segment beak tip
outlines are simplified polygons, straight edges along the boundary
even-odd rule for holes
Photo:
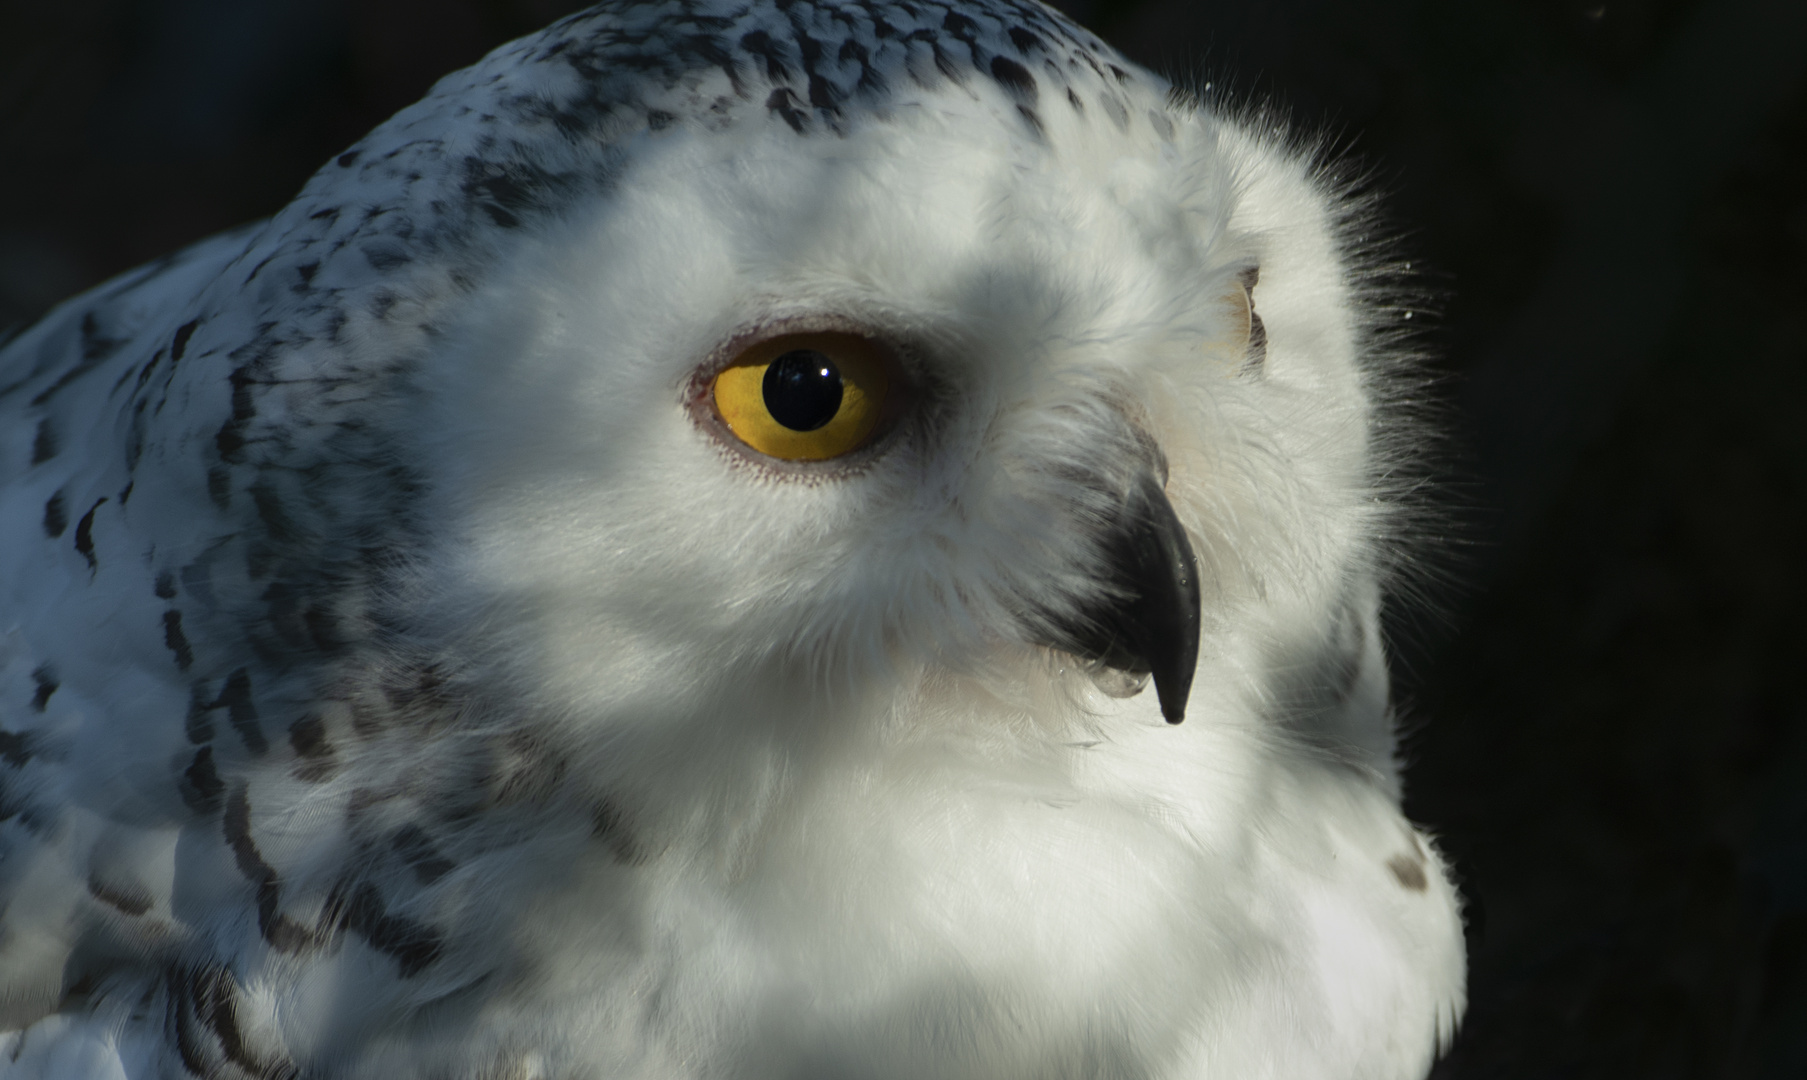
[[[1189,701],[1190,677],[1170,680],[1156,677],[1156,687],[1163,717],[1169,725],[1177,725],[1185,719],[1186,708]]]

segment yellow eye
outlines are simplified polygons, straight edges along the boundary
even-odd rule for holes
[[[717,411],[732,433],[749,447],[774,458],[797,461],[819,461],[840,457],[868,443],[884,415],[892,383],[887,357],[878,345],[855,334],[826,332],[783,335],[753,345],[715,376],[711,392]]]

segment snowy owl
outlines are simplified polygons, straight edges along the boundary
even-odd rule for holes
[[[1464,961],[1457,899],[1435,850],[1402,815],[1379,608],[1401,526],[1393,473],[1411,452],[1388,404],[1393,376],[1348,197],[1271,125],[1189,100],[1035,0],[611,0],[491,53],[325,165],[282,213],[103,284],[10,339],[0,366],[0,1076],[7,1080],[667,1078],[1419,1078],[1462,1014]]]

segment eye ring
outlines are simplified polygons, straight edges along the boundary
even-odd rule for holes
[[[907,387],[894,350],[869,334],[836,328],[807,329],[740,335],[719,352],[726,360],[700,369],[692,381],[692,409],[726,442],[757,457],[802,467],[841,463],[874,444],[883,435],[898,412]]]

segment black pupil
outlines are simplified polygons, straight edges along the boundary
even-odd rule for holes
[[[838,413],[843,397],[843,381],[837,368],[827,356],[817,351],[802,349],[784,353],[769,365],[763,378],[762,389],[764,401],[769,413],[778,423],[791,430],[803,432],[816,430],[827,424]]]

